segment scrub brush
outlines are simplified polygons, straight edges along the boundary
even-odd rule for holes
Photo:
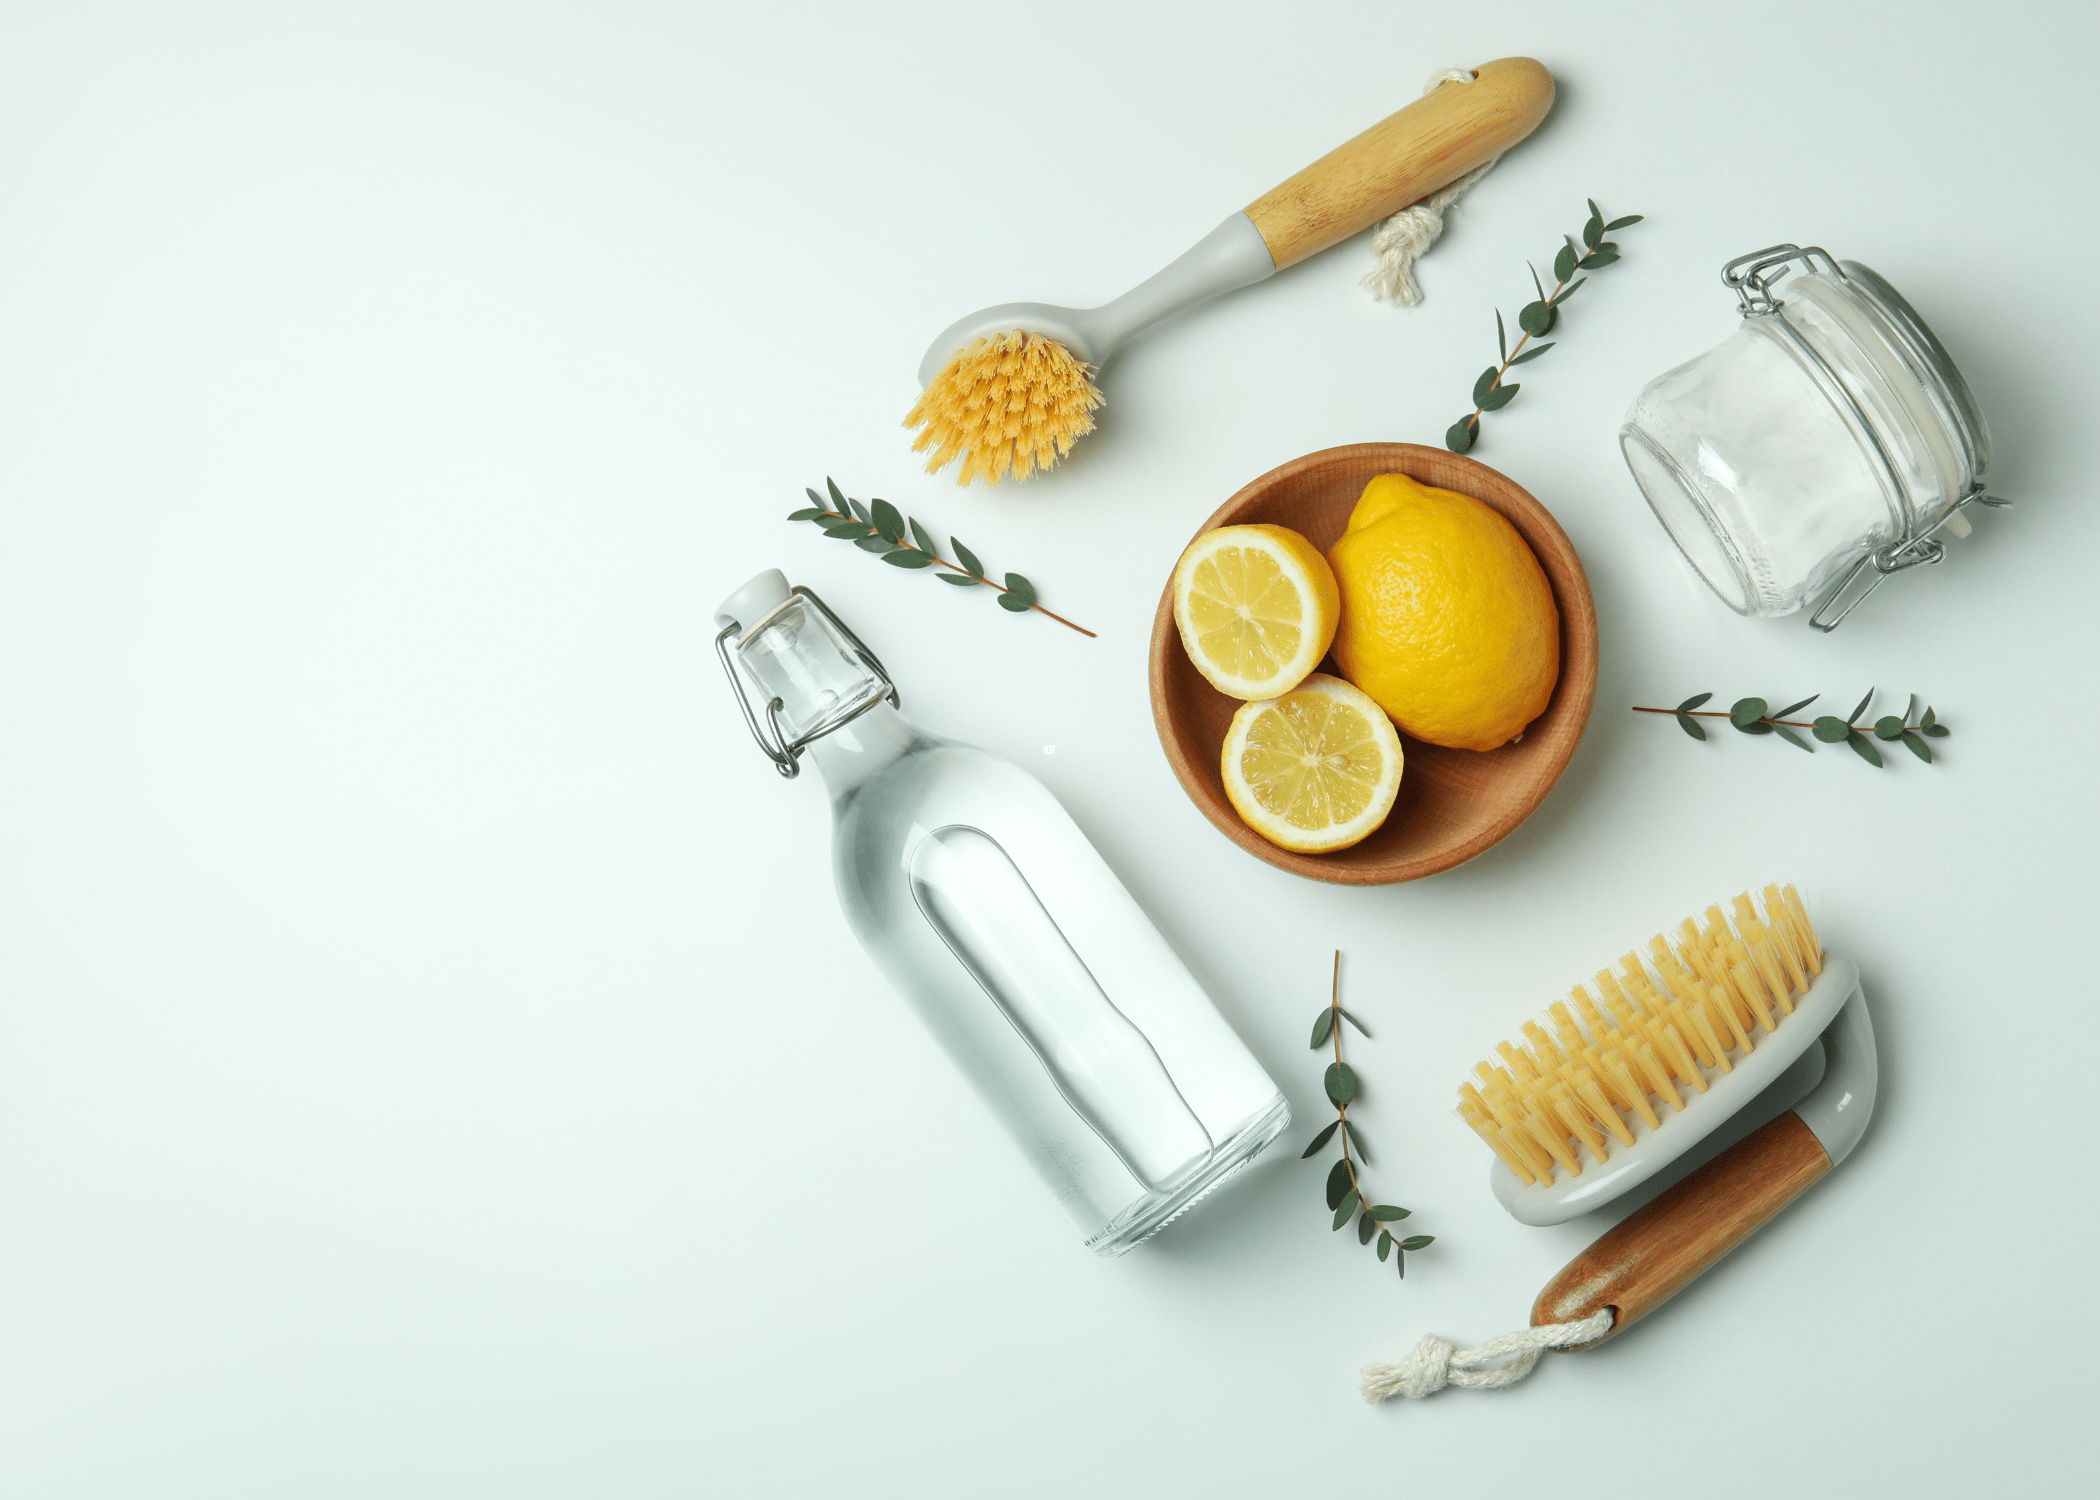
[[[930,346],[918,372],[924,390],[903,424],[920,430],[913,450],[930,450],[928,473],[961,458],[960,483],[1019,478],[1058,462],[1093,426],[1092,412],[1103,403],[1092,377],[1124,340],[1172,314],[1261,279],[1352,236],[1483,165],[1527,136],[1551,108],[1555,89],[1547,69],[1529,58],[1506,58],[1481,65],[1470,81],[1448,81],[1333,151],[1229,218],[1164,270],[1116,300],[1091,310],[1018,302],[988,308],[950,325]]]
[[[1510,1214],[1527,1224],[1553,1225],[1600,1207],[1661,1170],[1774,1085],[1799,1099],[1789,1110],[1702,1166],[1601,1237],[1556,1276],[1534,1302],[1531,1328],[1467,1352],[1432,1336],[1399,1365],[1365,1368],[1365,1399],[1425,1395],[1446,1383],[1497,1387],[1524,1378],[1544,1348],[1588,1348],[1618,1334],[1689,1284],[1849,1154],[1863,1134],[1874,1103],[1878,1073],[1873,1033],[1856,965],[1824,950],[1796,889],[1764,888],[1762,910],[1744,893],[1733,901],[1733,922],[1717,905],[1650,943],[1647,961],[1634,951],[1523,1028],[1524,1044],[1504,1042],[1460,1089],[1459,1113],[1496,1153],[1490,1186]]]

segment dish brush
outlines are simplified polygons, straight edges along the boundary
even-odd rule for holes
[[[1878,1071],[1873,1032],[1857,968],[1851,960],[1825,951],[1796,889],[1765,886],[1761,911],[1746,893],[1733,899],[1732,919],[1718,905],[1650,943],[1646,962],[1632,951],[1522,1028],[1523,1043],[1504,1042],[1459,1090],[1459,1114],[1496,1153],[1489,1180],[1496,1197],[1520,1223],[1552,1225],[1605,1205],[1679,1158],[1767,1089],[1810,1090],[1791,1107],[1633,1213],[1571,1261],[1535,1299],[1531,1328],[1468,1352],[1430,1337],[1401,1365],[1365,1368],[1365,1398],[1424,1395],[1446,1383],[1497,1387],[1524,1378],[1544,1348],[1587,1349],[1621,1333],[1680,1291],[1849,1155],[1863,1134],[1875,1100]]]
[[[1087,310],[1027,302],[996,305],[959,320],[932,342],[918,370],[922,393],[903,424],[919,430],[913,451],[931,451],[928,473],[961,459],[958,483],[1022,478],[1056,463],[1089,431],[1102,398],[1092,376],[1124,341],[1168,316],[1257,281],[1352,236],[1484,164],[1528,136],[1552,106],[1554,83],[1542,64],[1521,56],[1482,64],[1469,82],[1448,81],[1315,162],[1228,219],[1158,274],[1108,304]]]

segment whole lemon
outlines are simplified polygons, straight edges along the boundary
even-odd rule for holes
[[[1480,500],[1387,473],[1370,480],[1356,506],[1346,532],[1327,554],[1341,594],[1340,620],[1331,650],[1346,677],[1381,706],[1404,732],[1429,744],[1486,751],[1507,743],[1546,708],[1558,676],[1559,619],[1549,583],[1532,551],[1508,520]]]

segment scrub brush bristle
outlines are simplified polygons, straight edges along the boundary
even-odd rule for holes
[[[934,450],[925,467],[935,473],[960,455],[959,483],[968,484],[980,476],[995,485],[1008,475],[1023,480],[1038,468],[1047,469],[1068,453],[1075,441],[1093,430],[1092,413],[1103,399],[1091,380],[1089,368],[1054,339],[1017,329],[1010,333],[976,340],[955,353],[927,386],[902,424],[921,430],[913,445],[914,451]]]
[[[1459,1113],[1525,1185],[1582,1175],[1585,1158],[1601,1164],[1613,1149],[1633,1146],[1635,1120],[1654,1131],[1710,1085],[1709,1075],[1726,1074],[1786,1020],[1823,966],[1823,950],[1797,890],[1764,887],[1762,915],[1746,893],[1733,899],[1733,925],[1718,905],[1706,908],[1704,924],[1687,918],[1672,940],[1654,936],[1647,965],[1635,951],[1622,956],[1618,973],[1606,969],[1547,1010],[1548,1025],[1524,1023],[1525,1045],[1498,1044],[1499,1061],[1482,1062],[1460,1090]]]

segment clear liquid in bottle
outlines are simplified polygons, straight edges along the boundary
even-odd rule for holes
[[[1121,1254],[1186,1209],[1272,1141],[1290,1119],[1280,1092],[1055,797],[1035,778],[986,751],[923,733],[905,719],[881,665],[816,597],[769,570],[735,593],[717,614],[724,663],[759,705],[751,727],[785,773],[804,755],[824,773],[834,816],[833,865],[840,901],[857,937],[973,1084],[1099,1254]]]

